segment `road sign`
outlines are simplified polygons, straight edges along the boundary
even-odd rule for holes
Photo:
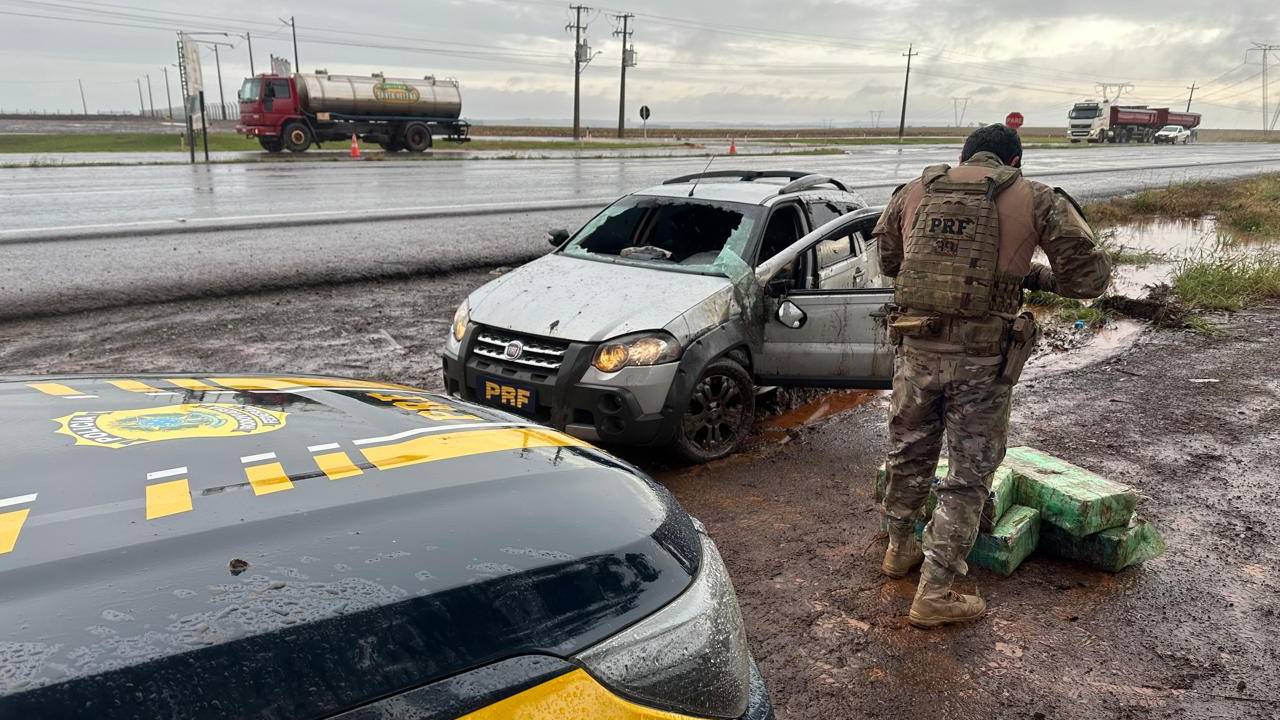
[[[203,89],[202,71],[199,44],[184,34],[180,36],[185,82],[184,90],[187,98],[197,98]]]
[[[644,104],[640,109],[640,116],[642,120],[647,122],[651,115],[650,107]]]
[[[1023,126],[1024,122],[1024,116],[1019,112],[1015,111],[1007,114],[1005,121],[1005,125],[1016,130]]]

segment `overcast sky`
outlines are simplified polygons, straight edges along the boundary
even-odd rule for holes
[[[1071,103],[1097,95],[1095,82],[1132,82],[1124,101],[1185,108],[1188,84],[1199,83],[1194,105],[1210,127],[1261,127],[1261,55],[1246,52],[1253,41],[1280,43],[1280,3],[1275,0],[1143,0],[868,2],[852,0],[636,0],[621,6],[596,7],[584,14],[591,49],[600,53],[583,73],[583,117],[594,125],[616,124],[620,50],[614,14],[631,11],[639,66],[627,72],[628,122],[638,123],[639,104],[651,105],[654,123],[866,124],[878,110],[882,126],[897,123],[908,43],[921,53],[914,59],[907,116],[909,125],[949,125],[956,120],[954,97],[971,97],[963,122],[995,121],[1016,108],[1034,125],[1063,125]],[[255,64],[261,73],[270,54],[293,57],[288,30],[276,18],[296,15],[303,71],[454,76],[462,82],[465,116],[480,121],[523,119],[566,121],[572,114],[572,35],[564,29],[573,17],[566,3],[532,0],[381,0],[377,3],[220,0],[184,3],[143,0],[0,0],[0,109],[80,109],[76,79],[83,79],[89,110],[138,109],[137,79],[150,72],[157,108],[164,104],[163,66],[175,62],[175,30],[252,33]],[[232,36],[235,48],[221,48],[223,83],[229,99],[249,70],[246,42]],[[1280,53],[1274,54],[1270,107],[1280,98]],[[209,51],[205,71],[208,100],[216,101],[214,62]]]

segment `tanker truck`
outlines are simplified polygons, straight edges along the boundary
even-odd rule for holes
[[[1109,143],[1152,142],[1157,132],[1168,125],[1179,125],[1191,131],[1191,142],[1195,140],[1201,117],[1198,113],[1172,111],[1167,108],[1151,108],[1147,106],[1126,106],[1114,105],[1109,102],[1086,101],[1075,104],[1069,113],[1068,136],[1071,142]]]
[[[236,129],[238,133],[257,140],[266,151],[276,153],[286,150],[297,153],[324,142],[349,140],[353,135],[378,145],[389,152],[402,150],[420,152],[432,147],[434,137],[456,142],[468,142],[470,124],[461,119],[461,98],[458,81],[427,76],[422,79],[388,78],[379,73],[369,76],[333,75],[321,70],[311,74],[297,73],[286,75],[263,74],[245,79],[239,93],[241,116]]]

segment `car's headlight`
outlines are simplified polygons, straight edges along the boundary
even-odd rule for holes
[[[664,332],[650,332],[626,336],[609,341],[601,345],[595,354],[593,365],[602,372],[613,373],[629,366],[646,366],[669,362],[679,359],[681,352],[681,347],[674,337]]]
[[[702,562],[696,579],[684,593],[655,614],[580,654],[577,658],[596,679],[618,694],[652,707],[707,717],[736,718],[745,713],[749,699],[750,659],[740,609],[726,569],[714,544],[704,535],[699,535],[702,541]]]
[[[469,308],[469,303],[465,300],[456,310],[452,323],[452,337],[457,342],[461,342],[464,336],[470,321]]]

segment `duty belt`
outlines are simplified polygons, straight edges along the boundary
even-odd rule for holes
[[[998,356],[1004,353],[1012,319],[996,314],[987,319],[975,319],[908,313],[896,317],[892,326],[899,341],[907,347],[936,352],[961,352],[977,356]]]

